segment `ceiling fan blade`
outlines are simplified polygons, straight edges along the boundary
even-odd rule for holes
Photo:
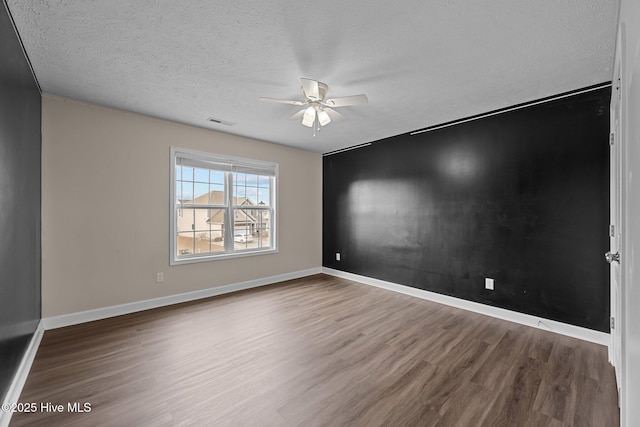
[[[260,101],[272,102],[279,103],[294,105],[298,106],[305,105],[305,102],[294,100],[289,100],[273,98],[263,97],[259,97]]]
[[[306,110],[306,108],[305,108],[292,115],[289,119],[292,120],[297,120],[301,119],[304,114]]]
[[[328,114],[333,121],[340,122],[345,120],[346,119],[343,115],[336,111],[331,108],[325,107],[324,109]]]
[[[306,97],[312,100],[320,100],[320,94],[318,81],[313,80],[305,78],[301,78],[302,88],[304,93]]]
[[[335,98],[326,100],[323,104],[330,107],[338,107],[358,105],[364,105],[368,104],[368,98],[364,93],[359,95],[355,95]]]

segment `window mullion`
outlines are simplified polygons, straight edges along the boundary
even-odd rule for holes
[[[224,240],[225,252],[229,253],[233,252],[234,246],[233,236],[235,232],[234,228],[233,213],[232,214],[233,206],[233,172],[225,172],[225,195],[226,199],[225,218],[225,236]]]

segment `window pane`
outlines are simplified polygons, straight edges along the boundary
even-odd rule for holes
[[[211,170],[210,173],[210,182],[213,184],[217,184],[224,185],[225,181],[225,174],[223,171]]]
[[[265,206],[269,206],[270,204],[270,189],[268,188],[259,188],[258,190],[258,194],[257,199],[258,205]]]
[[[221,185],[214,184],[210,186],[211,191],[210,194],[210,204],[219,205],[226,205],[226,201],[225,196],[224,187],[225,186]]]
[[[257,175],[251,174],[245,174],[245,184],[248,186],[257,186],[258,184],[258,179]]]
[[[182,183],[181,181],[177,181],[175,184],[175,196],[176,202],[180,202],[183,200],[182,191]]]
[[[209,170],[207,169],[195,168],[194,171],[194,181],[204,183],[208,183],[209,181]]]
[[[183,181],[192,181],[193,179],[193,168],[189,167],[180,166],[181,172],[179,175]]]
[[[269,210],[258,210],[254,212],[254,217],[256,221],[256,232],[257,248],[268,248],[272,246],[271,241],[269,214]]]
[[[178,209],[178,256],[185,255],[224,252],[224,210],[220,209],[191,208],[189,209]]]
[[[270,247],[269,226],[268,211],[261,210],[239,209],[234,209],[234,249],[239,250],[253,249]]]
[[[234,189],[235,200],[234,201],[235,204],[241,204],[244,199],[246,195],[245,187],[243,186],[235,186]]]
[[[192,232],[194,229],[194,217],[195,213],[193,208],[187,208],[177,207],[177,230],[179,233],[184,232]]]
[[[209,183],[197,183],[197,181],[194,185],[194,197],[195,195],[194,202],[196,204],[210,204],[209,197]]]
[[[245,193],[244,198],[248,203],[245,204],[254,205],[257,203],[258,194],[258,190],[257,187],[247,187],[249,186],[245,187]]]
[[[233,175],[234,185],[239,186],[244,186],[245,184],[245,179],[246,177],[244,173],[233,173]]]
[[[224,252],[224,244],[221,238],[221,231],[217,230],[211,231],[208,230],[204,231],[197,231],[195,234],[196,239],[195,242],[195,254],[199,254],[220,253]]]
[[[194,235],[192,231],[188,233],[178,233],[177,240],[177,251],[176,255],[179,257],[189,255],[194,253]]]
[[[216,236],[221,238],[218,240],[222,240],[224,227],[224,209],[206,209],[207,213],[207,218],[206,216],[205,221],[209,226],[212,231],[217,231],[219,235],[213,236],[214,240]]]
[[[239,205],[249,205],[254,206],[259,203],[260,191],[259,183],[260,181],[260,176],[255,174],[235,173],[234,176],[234,204]],[[267,185],[270,183],[267,180]]]
[[[176,193],[177,202],[178,201],[184,204],[193,204],[193,183],[189,181],[178,181],[176,185],[177,188]]]

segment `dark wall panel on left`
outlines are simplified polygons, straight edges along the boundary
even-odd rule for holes
[[[28,64],[4,3],[0,7],[0,400],[4,399],[21,360],[41,318],[41,94]]]

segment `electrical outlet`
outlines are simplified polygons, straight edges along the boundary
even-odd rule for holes
[[[164,273],[160,272],[156,273],[156,282],[159,283],[163,282],[164,280]]]
[[[341,259],[341,255],[338,251],[335,256],[336,260],[336,261],[340,261]]]
[[[492,290],[494,290],[494,279],[490,278],[485,278],[485,289]]]

